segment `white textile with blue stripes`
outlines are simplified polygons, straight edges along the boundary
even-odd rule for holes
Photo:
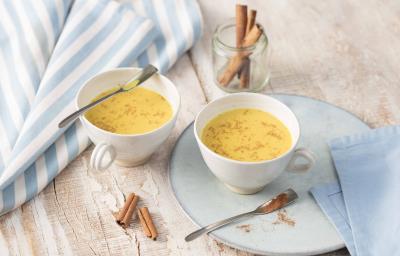
[[[121,3],[109,0],[6,0],[0,2],[0,188],[0,216],[19,206],[39,193],[62,170],[89,145],[89,141],[78,121],[66,129],[57,129],[58,122],[68,114],[75,110],[73,102],[77,91],[87,79],[99,72],[110,68],[122,66],[143,66],[150,63],[158,67],[161,72],[165,73],[185,51],[189,49],[201,35],[202,21],[200,10],[195,0],[133,0],[128,3]]]

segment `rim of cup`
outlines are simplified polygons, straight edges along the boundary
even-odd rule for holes
[[[173,108],[173,114],[169,120],[159,127],[153,130],[144,133],[132,134],[120,134],[107,131],[100,128],[91,123],[85,116],[84,114],[80,115],[79,119],[82,120],[90,126],[99,131],[109,135],[120,137],[135,137],[147,135],[154,133],[162,129],[169,124],[174,121],[178,114],[181,102],[181,98],[179,93],[176,87],[172,82],[172,81],[165,76],[159,73],[152,75],[154,76],[158,76],[166,81],[167,87],[171,87],[176,95],[178,100],[176,109]],[[109,73],[126,70],[129,71],[139,71],[143,68],[129,67],[123,67],[121,68],[116,68],[101,72],[94,75],[85,81],[83,85],[78,91],[75,98],[75,105],[78,109],[82,106],[79,106],[78,100],[82,91],[87,85],[89,83],[94,79],[100,76],[105,75]],[[169,100],[167,98],[168,103],[173,107]],[[98,95],[94,95],[93,98],[94,98]],[[153,91],[155,90],[149,89]],[[158,93],[157,91],[154,92]]]
[[[210,153],[220,159],[230,162],[238,164],[249,165],[255,165],[273,162],[278,160],[282,158],[292,152],[296,147],[298,143],[300,136],[301,132],[299,123],[297,117],[289,107],[280,101],[270,96],[264,94],[247,92],[239,92],[241,93],[236,93],[224,96],[217,99],[213,100],[206,105],[197,115],[194,122],[194,131],[195,137],[198,143],[202,146]],[[253,161],[241,161],[229,158],[221,155],[213,151],[208,147],[203,142],[199,136],[197,129],[199,116],[216,102],[220,101],[227,98],[234,97],[239,97],[242,96],[253,96],[258,97],[260,96],[266,99],[274,101],[282,107],[287,110],[295,121],[297,130],[298,130],[298,135],[295,142],[293,142],[290,148],[285,152],[281,155],[277,157],[272,159],[252,162]],[[209,122],[219,114],[229,111],[229,110],[222,111],[215,115],[206,122]],[[287,126],[280,118],[273,114],[270,114],[279,119],[287,128]],[[289,131],[293,140],[293,134],[290,129]],[[240,108],[240,106],[230,109]],[[262,111],[269,112],[264,110]]]

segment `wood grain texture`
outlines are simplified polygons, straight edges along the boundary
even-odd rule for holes
[[[374,127],[390,124],[400,123],[400,113],[397,109],[400,101],[400,73],[396,71],[400,65],[400,59],[396,57],[400,50],[400,3],[396,1],[355,1],[347,2],[331,0],[325,1],[270,1],[241,1],[248,3],[251,8],[258,10],[257,21],[263,25],[271,43],[272,54],[271,59],[271,80],[264,92],[299,94],[327,101],[351,111]],[[234,1],[221,0],[219,4],[227,8],[213,8],[213,1],[200,1],[205,23],[204,38],[190,51],[190,56],[199,78],[207,99],[211,100],[225,94],[214,86],[211,62],[211,37],[215,26],[234,14]]]
[[[177,206],[167,182],[167,168],[169,155],[178,136],[207,102],[224,94],[213,83],[210,39],[215,26],[234,15],[236,1],[218,0],[218,5],[225,8],[215,8],[216,1],[200,0],[204,20],[204,36],[188,54],[181,58],[167,75],[177,86],[182,98],[182,107],[176,126],[168,140],[153,156],[148,164],[134,168],[124,168],[113,166],[103,174],[87,168],[92,148],[87,150],[67,167],[52,183],[35,198],[14,211],[0,218],[0,255],[225,255],[249,255],[216,242],[205,235],[191,243],[185,243],[183,237],[196,228]],[[272,49],[271,66],[272,74],[270,82],[264,92],[300,94],[330,102],[354,113],[373,127],[399,123],[400,77],[398,70],[400,63],[400,2],[392,0],[344,1],[327,0],[289,1],[273,1],[256,0],[243,2],[258,10],[257,20],[264,26],[271,42]],[[113,216],[123,204],[124,196],[133,191],[142,197],[138,207],[148,206],[160,234],[156,242],[144,236],[136,218],[126,231],[117,225]],[[327,255],[331,256],[349,255],[344,249]]]

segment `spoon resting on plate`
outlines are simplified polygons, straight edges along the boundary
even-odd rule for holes
[[[185,237],[185,241],[188,242],[193,240],[204,234],[212,231],[228,224],[236,220],[254,215],[260,215],[267,214],[282,208],[294,202],[298,197],[297,193],[293,189],[289,189],[279,194],[270,200],[257,207],[255,210],[234,216],[214,223],[204,227],[197,230]]]
[[[117,90],[83,107],[71,114],[61,121],[58,125],[59,129],[65,127],[75,120],[82,114],[93,107],[107,99],[115,95],[120,93],[129,91],[134,88],[138,86],[149,78],[159,70],[151,64],[147,65],[142,71],[135,75],[133,78],[123,85]]]

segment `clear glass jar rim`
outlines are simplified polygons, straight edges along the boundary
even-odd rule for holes
[[[260,45],[265,47],[268,43],[268,38],[265,32],[264,28],[261,24],[257,23],[262,29],[263,31],[261,36],[257,42],[251,46],[238,48],[238,47],[233,46],[226,43],[221,40],[220,36],[223,30],[230,27],[235,27],[236,25],[235,21],[236,22],[234,18],[232,18],[217,26],[217,27],[214,33],[214,41],[218,43],[221,48],[221,46],[224,48],[231,51],[241,52],[244,51],[250,51],[255,49]]]

